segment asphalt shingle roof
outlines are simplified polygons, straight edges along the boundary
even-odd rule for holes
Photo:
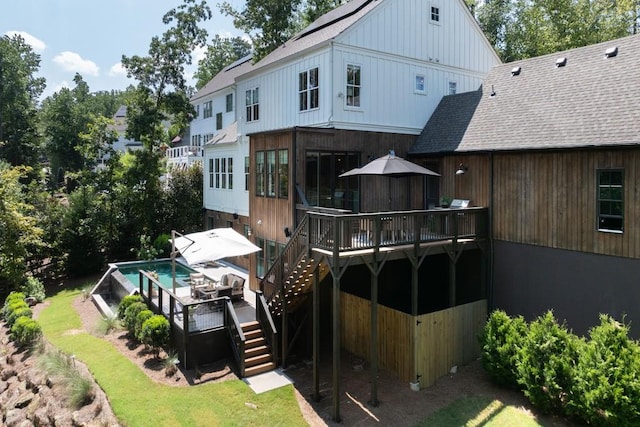
[[[497,66],[488,75],[481,89],[479,103],[474,107],[474,94],[462,94],[444,97],[411,150],[410,154],[427,154],[431,153],[576,148],[640,144],[640,34],[598,44]],[[613,46],[618,48],[617,56],[605,59],[605,51]],[[555,67],[558,58],[567,58],[565,67]],[[512,69],[520,67],[520,75],[512,75]],[[469,118],[469,111],[475,110]]]
[[[248,55],[227,66],[217,74],[204,86],[191,97],[191,101],[195,101],[208,95],[230,86],[234,84],[236,78],[250,70],[253,66],[251,61],[252,56]]]

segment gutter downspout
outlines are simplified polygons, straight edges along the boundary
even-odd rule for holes
[[[489,216],[489,271],[488,296],[488,305],[489,313],[495,308],[493,300],[494,278],[494,243],[493,238],[494,234],[494,211],[495,207],[494,202],[494,152],[489,152],[490,168],[490,184],[489,193],[490,197]]]

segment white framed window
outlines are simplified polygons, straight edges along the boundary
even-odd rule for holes
[[[209,167],[209,171],[208,169],[209,177],[209,188],[214,188],[214,159],[209,159],[209,163],[208,161]]]
[[[245,191],[249,191],[250,170],[250,159],[247,155],[244,159],[244,164],[245,184]]]
[[[418,94],[425,94],[427,93],[426,84],[426,78],[424,74],[415,74],[414,77],[414,92]]]
[[[361,107],[361,66],[354,64],[347,64],[346,73],[346,107]]]
[[[222,112],[218,112],[220,113],[216,113],[216,130],[218,130],[222,129],[223,123],[223,117]]]
[[[440,6],[433,4],[430,7],[429,11],[430,15],[430,22],[432,23],[439,24],[441,20]]]
[[[196,106],[196,113],[195,117],[196,119],[199,118],[200,114],[200,106],[198,103]]]
[[[451,95],[455,95],[457,92],[457,82],[453,81],[449,81],[448,84],[448,94]]]
[[[259,120],[259,88],[258,87],[251,89],[247,90],[245,94],[246,96],[246,122],[250,122]]]
[[[208,101],[203,104],[203,117],[204,119],[212,117],[213,114],[212,109],[212,101]]]
[[[319,92],[318,71],[318,67],[299,73],[299,111],[306,111],[319,108]]]
[[[191,146],[198,147],[200,147],[202,143],[202,135],[197,135],[191,135]]]
[[[224,158],[224,157],[220,158],[211,159],[214,163],[214,184],[215,188],[220,189],[233,189],[233,157]]]
[[[233,95],[232,93],[226,95],[226,112],[232,112],[233,110]]]

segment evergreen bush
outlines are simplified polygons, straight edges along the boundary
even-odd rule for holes
[[[134,295],[129,295],[124,297],[121,301],[118,306],[118,316],[117,314],[118,319],[123,320],[125,316],[126,309],[132,304],[136,302],[144,302],[142,296],[136,294]]]
[[[10,330],[11,338],[15,341],[18,346],[29,346],[35,343],[42,335],[41,325],[35,320],[29,317],[21,316],[16,319]]]
[[[13,309],[9,311],[5,318],[7,326],[11,327],[15,323],[17,319],[21,317],[32,318],[33,314],[31,309],[23,302],[21,303],[16,303]]]
[[[570,413],[583,419],[588,423],[595,426],[640,426],[640,345],[628,337],[629,327],[616,321],[608,315],[600,314],[600,324],[589,331],[590,340],[583,346],[575,373],[574,391],[570,403]]]
[[[569,332],[565,325],[558,324],[551,310],[530,323],[528,332],[524,340],[520,351],[518,367],[518,381],[523,388],[525,396],[538,408],[545,413],[555,412],[564,414],[572,390],[575,367],[583,341]]]
[[[3,318],[7,318],[6,317],[10,308],[9,306],[18,302],[21,302],[27,305],[25,301],[26,296],[21,292],[17,292],[13,291],[6,298],[3,306],[2,313]]]
[[[153,311],[146,309],[141,311],[137,314],[135,324],[134,331],[136,337],[140,342],[144,342],[142,335],[142,327],[145,321],[154,315]]]
[[[125,311],[124,319],[124,323],[125,327],[131,336],[134,337],[136,336],[135,330],[137,317],[140,312],[147,309],[147,305],[142,302],[135,302],[130,304]]]
[[[142,342],[152,347],[155,351],[156,357],[159,357],[159,352],[161,348],[167,344],[170,336],[170,326],[168,321],[163,315],[154,315],[145,321],[142,326],[141,337]]]
[[[524,338],[527,332],[527,324],[522,316],[511,318],[503,310],[495,310],[490,316],[479,338],[481,349],[481,359],[483,367],[494,381],[502,386],[513,387],[518,387],[518,379],[517,364]]]

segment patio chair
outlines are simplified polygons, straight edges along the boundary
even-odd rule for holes
[[[237,276],[233,276],[232,285],[231,297],[234,299],[244,299],[244,294],[243,290],[244,286],[244,279],[241,278]]]
[[[190,276],[191,298],[198,298],[199,296],[198,288],[200,288],[204,286],[204,274],[202,273],[191,273]]]

